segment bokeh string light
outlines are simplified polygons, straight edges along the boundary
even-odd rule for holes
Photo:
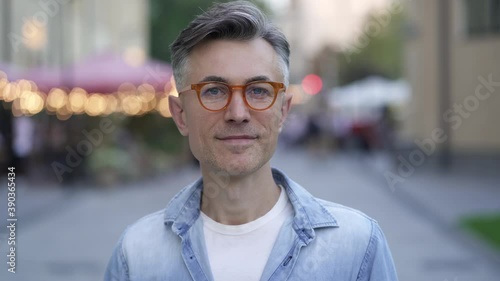
[[[130,116],[138,116],[153,112],[157,112],[164,117],[171,117],[168,106],[168,96],[171,94],[177,95],[175,87],[166,84],[163,91],[157,91],[151,84],[143,84],[136,86],[130,83],[125,83],[120,86],[116,92],[110,93],[88,93],[85,89],[79,88],[68,89],[60,88],[54,88],[46,93],[38,89],[37,85],[32,81],[22,79],[14,81],[9,81],[7,75],[0,71],[0,101],[7,103],[11,103],[12,114],[15,116],[32,116],[40,113],[45,110],[47,114],[56,115],[59,120],[67,120],[73,115],[85,114],[91,116],[105,116],[115,113],[121,113]]]

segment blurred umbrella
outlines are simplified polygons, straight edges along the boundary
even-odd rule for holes
[[[114,54],[109,53],[92,57],[83,61],[61,69],[52,69],[45,67],[40,67],[29,70],[22,75],[22,78],[35,82],[39,89],[48,93],[53,88],[73,88],[78,87],[83,89],[90,93],[112,93],[117,91],[123,84],[127,83],[136,86],[143,84],[149,84],[158,92],[162,92],[170,88],[170,78],[172,74],[172,70],[169,64],[151,59],[147,60],[136,66],[126,61],[122,56]]]
[[[330,96],[330,104],[337,107],[366,107],[379,108],[384,105],[391,104],[398,105],[407,102],[410,97],[410,93],[408,84],[406,81],[402,80],[395,81],[379,77],[372,76],[345,86],[336,88]]]
[[[38,68],[33,68],[23,73],[21,78],[32,81],[36,84],[37,88],[42,91],[47,93],[53,88],[62,87],[64,86],[63,79],[63,71],[59,69],[50,68],[44,67],[36,67]]]
[[[88,93],[93,92],[106,93],[115,92],[125,83],[129,83],[138,86],[142,84],[149,84],[158,92],[165,91],[165,87],[170,84],[170,78],[172,74],[172,70],[169,64],[151,59],[146,60],[142,63],[135,64],[134,62],[126,61],[123,56],[109,53],[93,57],[81,62],[75,64],[67,69],[65,74],[67,86],[84,88]]]
[[[20,78],[20,72],[18,68],[14,65],[7,63],[0,62],[0,79],[2,78],[6,78],[9,80],[16,80]]]
[[[409,102],[411,93],[407,82],[403,80],[397,80],[395,81],[379,77],[371,76],[342,87],[338,87],[332,90],[331,95],[329,95],[329,105],[337,111],[337,114],[343,114],[353,120],[371,120],[378,117],[378,113],[383,106],[387,106],[400,107]]]

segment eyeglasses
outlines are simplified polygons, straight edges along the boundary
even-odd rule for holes
[[[269,109],[274,103],[280,91],[287,89],[283,83],[266,81],[257,81],[241,85],[231,85],[221,82],[206,82],[195,84],[191,84],[191,89],[196,91],[200,104],[206,109],[213,112],[221,111],[226,109],[230,103],[233,95],[233,91],[237,89],[241,89],[243,94],[243,100],[248,107],[256,111],[263,111]],[[179,92],[180,94],[190,90]]]

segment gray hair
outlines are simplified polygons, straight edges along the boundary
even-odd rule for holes
[[[208,10],[194,19],[179,35],[170,47],[172,55],[172,65],[175,79],[178,87],[184,87],[186,82],[188,59],[190,52],[199,44],[206,41],[224,39],[245,41],[257,38],[263,38],[271,45],[278,55],[280,63],[279,67],[284,77],[285,86],[289,83],[289,63],[290,49],[289,44],[284,34],[253,4],[247,1],[235,1],[227,3],[216,3]]]

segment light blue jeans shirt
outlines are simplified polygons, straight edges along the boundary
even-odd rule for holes
[[[357,280],[388,281],[398,280],[392,257],[385,238],[377,222],[357,210],[315,198],[302,187],[290,179],[277,169],[272,169],[275,182],[284,186],[294,210],[294,217],[285,222],[282,227],[263,272],[260,280],[334,280],[338,281]],[[200,217],[200,202],[203,183],[202,178],[180,191],[170,202],[165,209],[144,217],[127,228],[119,240],[109,262],[104,280],[213,280],[206,250],[202,219]]]

